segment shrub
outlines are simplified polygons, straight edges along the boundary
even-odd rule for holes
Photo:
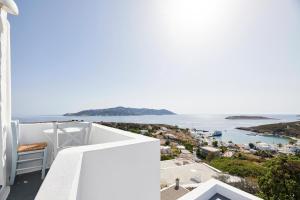
[[[206,159],[206,155],[199,149],[197,149],[196,154],[198,158],[202,159]]]
[[[185,145],[185,149],[189,150],[190,152],[194,152],[193,151],[194,146],[190,143],[187,141],[183,141],[182,143],[184,147]]]
[[[175,157],[172,155],[163,155],[165,154],[161,155],[161,161],[174,159]]]
[[[250,149],[254,149],[255,147],[256,146],[252,143],[249,143],[249,145]]]
[[[295,200],[300,199],[300,160],[292,160],[292,157],[283,156],[279,156],[279,157],[272,159],[265,164],[267,168],[266,173],[259,178],[258,183],[261,191],[260,196],[267,200]]]
[[[213,141],[212,143],[213,147],[218,147],[218,141]]]
[[[222,153],[226,152],[228,148],[224,146],[221,146],[220,148]]]
[[[263,174],[264,174],[265,168],[257,163],[245,160],[241,160],[237,158],[215,158],[217,159],[213,159],[210,163],[212,166],[222,171],[227,172],[232,175],[235,175],[243,177],[257,177]]]
[[[259,150],[255,152],[255,155],[259,156],[263,158],[272,158],[273,156],[271,152],[262,150]]]

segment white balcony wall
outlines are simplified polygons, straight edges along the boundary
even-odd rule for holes
[[[126,140],[133,139],[133,135],[128,136],[127,132],[117,129],[93,123],[93,125],[91,131],[90,139],[89,143],[92,144],[98,144],[110,142],[122,141]]]
[[[78,200],[88,200],[101,199],[118,200],[122,199],[139,200],[160,200],[160,154],[159,141],[154,141],[147,141],[136,143],[129,143],[122,145],[109,147],[104,149],[88,151],[83,154],[83,160],[81,168],[80,178],[78,192]]]
[[[160,200],[160,147],[159,140],[116,129],[94,124],[90,142],[95,144],[65,149],[60,152],[53,163],[36,197],[36,200],[63,200],[67,199],[72,200],[87,200],[102,199],[117,200],[121,199],[140,200]],[[104,141],[102,144],[95,143]]]
[[[53,146],[49,138],[43,131],[47,129],[53,128],[53,123],[26,123],[24,124],[20,124],[20,133],[19,144],[28,144],[40,142],[47,142],[49,150],[47,158],[47,169],[51,166],[53,159]],[[124,131],[108,127],[93,123],[90,137],[89,144],[100,144],[110,142],[122,141],[132,139],[139,136],[134,134],[130,136]],[[23,165],[24,167],[39,166],[41,161],[34,161],[36,162],[24,163]],[[9,167],[11,162],[11,149],[8,149],[8,161]],[[39,169],[33,169],[29,170],[22,171],[19,173],[26,173],[38,170]],[[9,144],[8,147],[12,147]],[[8,169],[8,175],[10,172]]]

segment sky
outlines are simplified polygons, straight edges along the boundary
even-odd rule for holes
[[[249,1],[233,0],[89,0],[82,1],[76,0],[16,0],[20,12],[19,16],[8,16],[11,24],[12,78],[12,111],[14,116],[35,115],[53,115],[79,111],[84,109],[105,108],[119,106],[157,108],[165,108],[181,114],[222,113],[265,113],[300,114],[300,0],[253,0]]]

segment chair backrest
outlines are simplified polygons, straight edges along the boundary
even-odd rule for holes
[[[59,135],[58,133],[59,131],[65,134],[71,134],[66,131],[69,128],[76,128],[80,130],[75,132],[80,132],[82,141],[78,142],[76,142],[80,145],[84,145],[88,144],[90,136],[91,128],[91,123],[87,122],[69,122],[59,123],[55,122],[54,125],[55,141],[54,141],[58,148],[59,148]]]

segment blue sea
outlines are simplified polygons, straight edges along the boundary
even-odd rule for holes
[[[224,118],[231,115],[214,115],[202,114],[200,115],[174,115],[152,116],[104,116],[82,117],[59,116],[55,115],[49,116],[38,116],[14,117],[22,122],[37,122],[52,121],[75,120],[97,121],[112,122],[120,122],[143,123],[150,123],[163,124],[176,125],[182,128],[194,128],[198,129],[205,130],[212,132],[216,130],[219,130],[223,132],[222,136],[215,139],[226,142],[231,141],[237,144],[245,144],[251,142],[253,143],[258,142],[263,142],[271,144],[277,144],[279,143],[284,144],[288,143],[289,139],[288,138],[271,136],[251,136],[247,135],[248,131],[237,130],[236,127],[246,127],[259,125],[266,124],[278,123],[283,122],[290,122],[300,120],[296,115],[262,115],[264,116],[277,119],[275,120],[228,120]]]

